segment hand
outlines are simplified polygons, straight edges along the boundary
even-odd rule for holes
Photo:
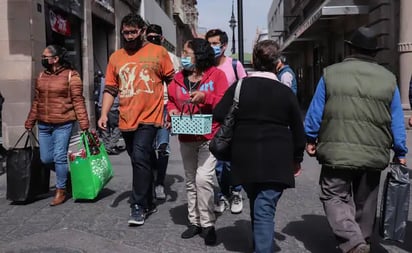
[[[404,165],[406,165],[406,160],[407,159],[403,158],[394,157],[393,160],[394,163],[398,163]]]
[[[165,121],[164,126],[164,128],[169,129],[171,128],[171,122],[167,121]]]
[[[411,116],[408,121],[409,126],[412,127],[412,116]]]
[[[191,103],[196,104],[203,103],[205,101],[205,97],[206,97],[205,93],[200,91],[195,91],[190,94],[191,99]]]
[[[176,109],[172,109],[174,110],[170,110],[169,113],[170,116],[174,115],[178,115],[181,113]]]
[[[28,122],[30,121],[26,120],[24,126],[25,124],[25,129],[28,131],[32,131],[33,125],[30,125],[32,124]]]
[[[101,115],[101,116],[97,123],[99,128],[101,128],[103,130],[107,130],[107,123],[108,119],[107,115]]]
[[[308,155],[312,157],[316,155],[316,144],[312,143],[307,143],[306,146],[306,151]]]
[[[296,177],[300,175],[301,173],[301,164],[296,162],[294,162],[294,176]]]

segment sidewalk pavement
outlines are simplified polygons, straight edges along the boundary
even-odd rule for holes
[[[216,246],[205,246],[203,239],[198,236],[191,239],[181,239],[180,234],[185,230],[187,223],[187,213],[184,174],[178,145],[177,137],[171,137],[172,149],[166,180],[167,200],[158,203],[158,211],[147,219],[145,225],[138,227],[128,227],[127,222],[130,210],[128,202],[131,185],[131,167],[128,155],[124,152],[117,156],[110,156],[114,169],[114,176],[95,201],[75,201],[71,199],[62,205],[54,207],[49,206],[53,192],[32,203],[25,205],[12,205],[6,198],[6,175],[0,175],[0,253],[32,253],[36,252],[55,253],[110,253],[117,252],[152,253],[231,252],[252,252],[252,241],[248,203],[245,193],[244,209],[241,214],[234,215],[227,211],[217,218],[216,227],[218,242]],[[285,191],[278,205],[275,219],[276,229],[275,239],[276,243],[275,252],[298,253],[339,253],[335,239],[329,227],[318,197],[318,182],[320,167],[314,158],[305,157],[302,175],[297,178],[296,188]],[[383,242],[377,235],[373,238],[374,244],[373,253],[399,253],[412,252],[412,241],[408,240],[403,244]],[[412,236],[412,215],[409,217],[406,239]],[[412,131],[408,131],[408,144],[412,148]],[[412,154],[407,159],[412,162]],[[54,185],[54,172],[51,176]]]
[[[86,252],[91,253],[136,252],[143,253],[166,252],[247,252],[251,243],[249,216],[247,208],[242,214],[233,215],[228,212],[223,214],[217,222],[218,245],[214,247],[208,247],[204,245],[204,240],[198,236],[194,238],[185,240],[180,238],[181,233],[186,229],[187,221],[186,195],[183,170],[177,141],[177,137],[172,137],[172,152],[167,173],[165,190],[167,194],[167,200],[158,203],[158,212],[150,216],[146,221],[145,225],[138,227],[128,227],[127,222],[130,212],[128,198],[130,194],[132,173],[128,154],[124,152],[117,156],[110,156],[114,170],[114,176],[95,201],[75,201],[71,198],[64,204],[54,207],[49,206],[53,193],[51,192],[35,202],[25,205],[12,205],[6,198],[6,174],[0,176],[0,252],[56,252],[63,253]],[[51,185],[54,185],[54,173],[51,173]]]

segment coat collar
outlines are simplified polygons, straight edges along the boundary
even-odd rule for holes
[[[376,59],[372,57],[365,55],[357,54],[353,54],[355,55],[351,55],[345,58],[344,61],[358,60],[365,61],[369,62],[376,63]]]
[[[248,76],[251,77],[258,77],[271,79],[277,81],[279,81],[276,75],[272,72],[261,71],[257,71],[252,73]]]
[[[57,70],[56,68],[56,72],[55,70],[54,72],[46,69],[44,72],[48,75],[52,75],[53,74],[57,75],[64,71],[66,68],[64,66],[60,66]]]

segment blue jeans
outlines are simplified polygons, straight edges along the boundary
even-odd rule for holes
[[[45,164],[50,164],[54,163],[55,167],[56,175],[56,188],[61,189],[67,188],[66,187],[68,172],[68,167],[67,156],[69,143],[73,126],[73,122],[64,123],[60,124],[51,124],[42,122],[38,122],[40,154],[41,161]]]
[[[156,137],[153,145],[156,153],[153,153],[153,166],[156,172],[156,180],[155,185],[164,185],[164,180],[165,180],[169,157],[170,151],[170,147],[169,143],[170,139],[170,133],[169,129],[162,127],[157,130]],[[165,106],[164,111],[164,117],[166,118],[167,114],[167,110]]]
[[[231,193],[231,191],[239,192],[243,189],[241,185],[233,186],[231,182],[231,163],[228,161],[222,161],[218,160],[215,168],[217,180],[220,188],[220,192],[218,194],[219,199],[222,196],[230,197]]]
[[[165,145],[165,149],[164,151],[169,154],[170,153],[169,140],[170,133],[169,129],[163,128],[159,128],[157,132],[155,140],[154,147],[158,152],[162,144],[167,144]]]
[[[133,170],[132,176],[133,180],[132,185],[132,192],[130,200],[131,206],[138,205],[144,208],[150,208],[153,204],[153,181],[152,162],[153,144],[158,128],[152,125],[148,125],[140,124],[138,128],[134,131],[126,132],[122,132],[124,140],[126,145],[126,149],[130,157]]]
[[[165,150],[164,150],[168,155],[170,152],[170,148],[169,144],[170,138],[170,130],[164,127],[157,129],[156,137],[155,139],[154,146],[155,150],[159,150],[162,144],[166,144]],[[166,106],[164,106],[164,110],[163,117],[166,118],[168,113],[167,110]]]
[[[275,228],[274,219],[277,203],[283,192],[283,188],[276,184],[272,183],[259,183],[255,184],[243,185],[247,193],[250,203],[250,212],[251,216],[254,241],[254,248],[256,253],[273,253],[274,226]]]

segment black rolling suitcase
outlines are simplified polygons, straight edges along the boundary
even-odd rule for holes
[[[49,192],[50,176],[50,169],[43,165],[40,159],[40,151],[38,147],[34,146],[35,141],[37,144],[38,142],[32,131],[26,131],[18,140],[14,147],[8,151],[6,164],[7,178],[7,199],[16,202],[29,202],[35,199],[36,196],[47,193]],[[22,138],[27,135],[24,147],[17,148],[18,144],[22,139]]]

